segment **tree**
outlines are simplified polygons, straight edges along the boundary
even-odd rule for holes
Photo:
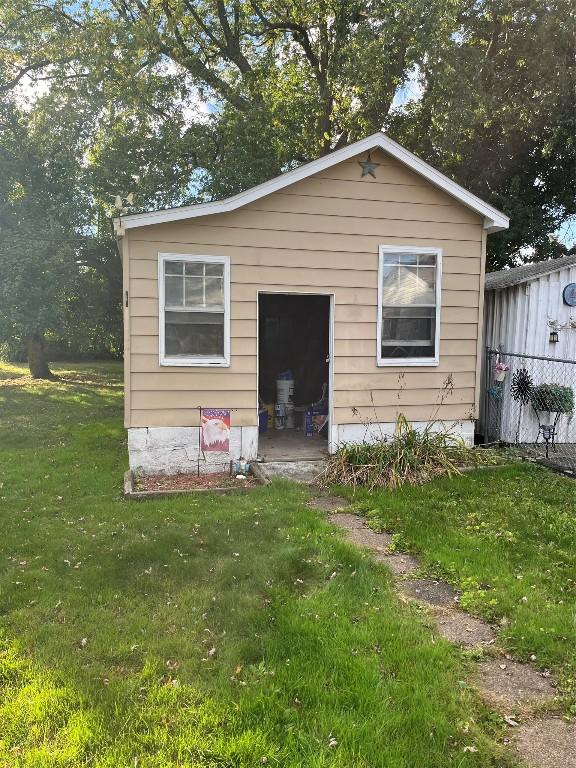
[[[251,173],[247,181],[261,180],[277,169],[316,157],[383,126],[396,92],[414,68],[439,47],[454,25],[456,0],[295,0],[112,0],[107,4],[87,4],[67,11],[61,1],[6,0],[13,7],[6,24],[13,38],[7,88],[29,74],[48,76],[61,90],[82,77],[97,83],[107,98],[142,113],[147,108],[159,122],[179,120],[194,99],[212,105],[209,129],[203,133],[193,129],[186,137],[200,166],[207,171],[206,180],[218,187],[222,160],[232,169],[231,157],[236,156],[238,171],[245,169],[247,157],[260,159],[258,174]],[[184,134],[197,123],[189,120]]]
[[[452,176],[464,186],[505,211],[511,218],[510,230],[491,236],[489,243],[489,268],[496,269],[513,265],[522,249],[533,249],[534,257],[541,259],[560,254],[562,250],[553,235],[560,225],[576,213],[576,112],[575,27],[569,23],[573,9],[569,0],[479,0],[464,5],[456,27],[440,56],[428,58],[421,72],[423,98],[392,120],[392,128],[407,145]]]
[[[63,141],[61,121],[59,133],[57,114],[53,125],[49,126],[42,122],[40,114],[31,116],[5,97],[0,105],[0,265],[3,273],[0,285],[0,341],[12,347],[25,348],[31,373],[34,378],[52,378],[45,351],[46,335],[56,336],[65,330],[71,314],[71,299],[80,292],[89,293],[96,271],[107,275],[109,284],[121,285],[119,261],[110,231],[103,236],[81,234],[89,222],[86,203],[74,181],[79,171],[73,139]]]

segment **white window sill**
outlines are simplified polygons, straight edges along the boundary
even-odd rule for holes
[[[230,361],[222,358],[216,359],[179,358],[160,358],[160,366],[165,367],[175,366],[182,367],[230,367]]]
[[[439,366],[439,359],[423,358],[420,359],[416,358],[394,358],[396,359],[388,358],[385,359],[377,358],[377,367],[392,367],[415,366],[422,366],[435,367]]]

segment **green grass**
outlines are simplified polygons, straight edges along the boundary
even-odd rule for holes
[[[576,482],[540,467],[518,463],[510,466],[486,469],[451,479],[441,479],[421,487],[408,487],[396,492],[357,493],[356,500],[375,528],[393,530],[397,547],[417,552],[426,571],[444,577],[463,590],[462,605],[471,612],[500,623],[500,641],[517,659],[532,660],[539,666],[553,670],[569,711],[576,712]]]
[[[124,501],[119,493],[126,462],[120,366],[54,366],[61,379],[54,383],[32,383],[18,366],[0,366],[0,766],[13,768],[78,766],[152,768],[271,765],[292,768],[497,767],[511,764],[498,743],[502,723],[482,707],[466,682],[469,662],[455,649],[433,635],[422,612],[397,600],[388,572],[342,540],[340,534],[305,504],[306,492],[294,484],[280,483],[240,496],[189,496],[136,503]]]

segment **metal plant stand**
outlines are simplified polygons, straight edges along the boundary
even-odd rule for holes
[[[543,422],[540,414],[549,413],[553,413],[546,411],[539,411],[535,408],[534,411],[539,423],[538,433],[536,437],[535,444],[537,444],[541,435],[545,443],[546,458],[549,459],[549,448],[551,444],[553,450],[556,451],[556,447],[555,443],[557,431],[557,427],[561,412],[555,412],[556,414],[552,424]]]

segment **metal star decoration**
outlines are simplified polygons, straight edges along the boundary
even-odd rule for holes
[[[378,164],[373,161],[369,152],[365,161],[358,161],[362,168],[361,178],[367,175],[371,175],[374,179],[376,177],[375,171],[378,165]]]

